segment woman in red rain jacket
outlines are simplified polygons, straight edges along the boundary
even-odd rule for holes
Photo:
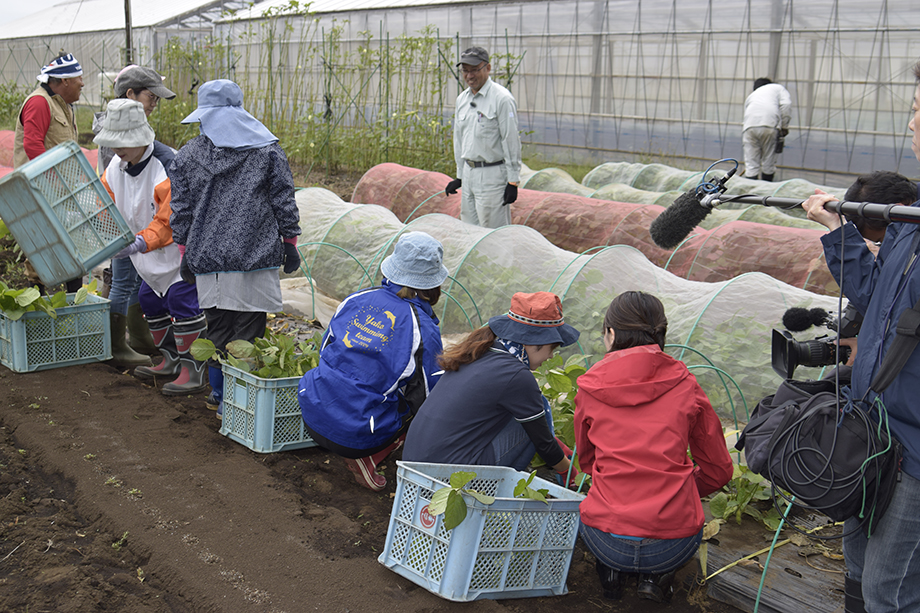
[[[683,363],[664,353],[667,321],[661,301],[646,293],[631,291],[617,296],[609,307],[604,320],[604,342],[609,353],[578,380],[574,428],[581,470],[592,477],[591,489],[580,506],[582,540],[597,559],[597,568],[606,598],[620,599],[627,577],[638,573],[638,595],[661,603],[670,599],[675,571],[693,557],[701,541],[704,516],[700,498],[720,489],[732,477],[732,465],[720,422],[703,390]]]

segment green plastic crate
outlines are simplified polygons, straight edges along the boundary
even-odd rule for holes
[[[67,294],[68,306],[56,309],[56,319],[41,311],[29,311],[17,320],[11,320],[0,310],[0,363],[16,372],[30,372],[111,359],[111,333],[109,316],[110,306],[109,300],[90,294],[84,303],[77,305],[72,304],[76,294]]]
[[[75,142],[69,141],[57,146],[0,179],[0,215],[43,283],[50,286],[81,277],[128,245],[133,239],[133,235],[96,173]]]
[[[224,380],[223,416],[220,433],[259,453],[268,453],[317,446],[305,428],[297,395],[299,377],[272,379],[261,378],[224,363],[222,369]]]

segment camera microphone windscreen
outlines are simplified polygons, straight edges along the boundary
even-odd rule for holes
[[[683,193],[662,213],[651,223],[649,231],[653,242],[660,247],[666,249],[672,249],[678,246],[711,211],[712,209],[703,205],[695,190]]]
[[[795,332],[803,331],[813,326],[818,326],[825,325],[832,320],[828,312],[820,308],[807,309],[799,307],[795,307],[787,310],[784,314],[782,320],[784,327],[788,330]]]

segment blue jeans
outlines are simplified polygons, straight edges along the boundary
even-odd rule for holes
[[[920,611],[920,510],[920,481],[902,472],[900,482],[896,485],[890,505],[870,538],[866,538],[861,529],[844,538],[844,552],[849,578],[861,582],[866,609],[871,613],[884,613],[902,611]],[[848,533],[858,525],[858,520],[850,519],[845,522],[845,529]]]
[[[580,534],[585,545],[601,563],[616,570],[624,572],[663,574],[679,568],[693,557],[698,549],[702,539],[702,529],[695,535],[677,539],[657,539],[647,538],[635,540],[618,537],[581,523]]]
[[[141,279],[129,257],[111,259],[112,277],[109,295],[110,307],[110,312],[126,315],[129,307],[138,302],[138,293],[141,283]]]
[[[524,472],[536,453],[536,448],[521,424],[512,418],[507,425],[496,435],[491,444],[495,465],[510,467]],[[552,418],[552,412],[547,399],[543,396],[544,414],[550,428],[550,432],[555,432]]]

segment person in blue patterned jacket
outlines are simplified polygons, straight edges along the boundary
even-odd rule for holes
[[[176,156],[169,173],[172,185],[172,215],[170,219],[174,239],[183,254],[181,269],[183,280],[197,286],[199,302],[206,315],[209,337],[219,351],[224,351],[228,342],[239,339],[251,342],[264,334],[268,312],[281,311],[282,303],[278,267],[288,273],[295,271],[301,262],[295,243],[300,232],[298,208],[295,201],[293,177],[285,154],[274,135],[244,108],[241,88],[234,81],[219,79],[204,83],[198,91],[198,108],[181,123],[199,123],[201,134],[182,147]],[[218,362],[210,362],[209,377],[212,391],[207,404],[222,416],[223,378]]]

